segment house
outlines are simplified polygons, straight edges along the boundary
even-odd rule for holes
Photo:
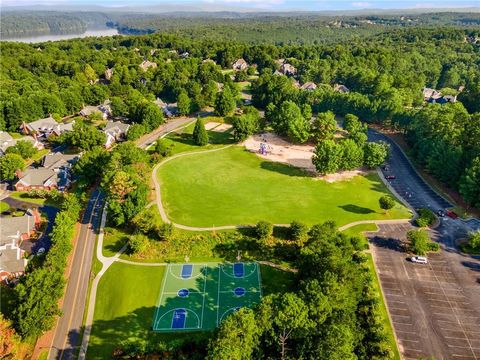
[[[111,68],[107,68],[104,73],[104,76],[106,80],[111,80],[111,78],[113,74],[113,69]]]
[[[69,187],[70,183],[69,174],[65,171],[55,171],[54,169],[40,168],[29,168],[23,173],[18,173],[19,180],[14,184],[16,191],[27,191],[32,189],[45,190],[49,191],[53,189],[64,190]]]
[[[21,130],[26,134],[36,134],[47,137],[53,134],[54,135],[58,136],[65,132],[73,130],[73,122],[66,124],[57,122],[54,118],[50,116],[47,118],[41,119],[28,123],[22,123]]]
[[[107,136],[105,147],[108,148],[112,146],[114,142],[119,141],[125,139],[129,129],[130,125],[123,123],[119,121],[108,121],[104,129],[104,132]]]
[[[51,153],[44,156],[42,160],[42,167],[46,169],[51,169],[55,171],[70,170],[75,163],[80,159],[80,155],[76,154],[64,154],[60,152],[54,152],[56,153]]]
[[[441,93],[438,91],[434,89],[430,88],[423,88],[422,91],[424,98],[425,101],[429,102],[433,102],[437,100],[441,97]]]
[[[297,69],[292,65],[287,63],[283,63],[280,67],[280,71],[283,75],[292,76],[296,74],[297,73]]]
[[[27,141],[31,143],[33,147],[34,147],[38,150],[43,150],[44,148],[44,144],[38,140],[35,134],[32,136],[25,136],[15,141],[15,142],[21,140],[23,141]],[[71,130],[74,130],[72,129],[74,128],[70,127]],[[66,130],[64,129],[68,129],[68,127],[63,129]],[[67,125],[66,123],[65,125]],[[70,131],[69,129],[68,131]]]
[[[333,90],[334,88],[334,91],[342,93],[348,93],[349,91],[349,90],[345,85],[339,84],[335,84]]]
[[[25,272],[27,261],[24,256],[25,252],[20,247],[21,243],[25,240],[29,239],[38,229],[40,225],[41,219],[39,212],[35,209],[28,209],[24,215],[16,217],[0,217],[0,281],[8,283],[11,280],[22,276]]]
[[[14,140],[12,136],[10,136],[7,132],[1,131],[0,132],[0,156],[3,156],[5,153],[6,149],[10,147],[15,145],[16,141]]]
[[[311,82],[308,82],[304,84],[300,87],[303,90],[312,91],[316,89],[317,89],[317,85],[315,83]]]
[[[169,117],[169,118],[173,116],[173,114],[170,110],[167,103],[163,102],[160,98],[157,97],[157,98],[154,102],[157,106],[161,108],[165,116]]]
[[[190,53],[189,55],[189,52],[186,51],[184,52],[181,54],[180,53],[181,58],[185,59],[189,57]]]
[[[438,98],[439,99],[429,101],[429,102],[434,103],[442,104],[449,103],[455,103],[457,100],[457,96],[455,95],[445,95]]]
[[[232,66],[233,70],[240,71],[242,70],[246,70],[248,68],[248,64],[242,57],[234,62]]]
[[[154,68],[154,70],[157,66],[158,65],[154,62],[151,62],[147,60],[144,60],[139,66],[143,71],[146,71],[150,68]]]
[[[78,113],[82,116],[87,117],[94,113],[100,113],[102,117],[102,119],[106,120],[110,115],[111,117],[111,110],[109,106],[110,105],[101,104],[103,105],[95,106],[86,106]]]

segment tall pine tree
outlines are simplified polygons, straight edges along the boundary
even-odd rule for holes
[[[196,145],[200,146],[204,146],[208,144],[209,140],[208,134],[206,130],[202,119],[198,118],[195,124],[195,127],[193,133],[193,139]]]

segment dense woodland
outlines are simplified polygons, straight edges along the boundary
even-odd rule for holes
[[[264,110],[265,119],[252,107],[244,108],[232,118],[236,140],[241,140],[261,127],[267,127],[297,143],[313,142],[317,144],[314,161],[326,172],[366,165],[377,166],[387,149],[366,143],[366,123],[375,123],[404,132],[411,147],[411,155],[434,176],[461,193],[470,205],[480,207],[480,47],[476,39],[480,36],[478,27],[461,29],[452,27],[414,27],[385,31],[365,38],[320,45],[255,45],[232,41],[199,40],[170,34],[71,40],[40,44],[1,43],[0,90],[0,130],[17,131],[21,123],[52,115],[56,118],[77,114],[84,104],[98,105],[109,98],[114,116],[124,116],[138,135],[151,131],[164,122],[162,111],[154,102],[157,97],[167,102],[177,102],[180,114],[190,114],[207,107],[213,107],[217,115],[231,117],[240,101],[236,82],[252,76],[252,103],[258,110]],[[266,296],[256,311],[243,310],[222,325],[208,345],[204,342],[197,355],[218,359],[282,357],[282,346],[287,357],[300,358],[360,359],[389,358],[392,353],[386,344],[384,330],[378,322],[377,305],[358,239],[338,234],[329,222],[302,231],[302,244],[294,261],[299,270],[296,292],[281,296]],[[102,146],[105,136],[87,121],[77,121],[73,131],[54,140],[85,152],[74,168],[79,190],[100,182],[109,203],[110,222],[117,226],[140,228],[137,216],[147,204],[148,178],[152,165],[169,152],[158,146],[151,155],[128,141],[107,152]],[[62,291],[63,281],[55,290],[48,304],[33,301],[32,294],[50,291],[50,280],[35,282],[30,274],[15,291],[14,298],[24,304],[9,319],[23,337],[34,337],[49,327],[57,311],[55,297]],[[456,103],[426,104],[421,90],[426,85],[459,96]],[[298,69],[297,79],[274,74],[279,65],[277,59],[285,59]],[[252,66],[232,77],[225,71],[237,58],[244,58]],[[340,141],[332,138],[339,118],[344,120],[345,138]],[[69,236],[71,223],[62,224],[59,216],[59,240]],[[317,83],[317,89],[309,91],[295,87],[295,81]],[[38,266],[38,275],[50,270],[49,252],[44,266]],[[144,70],[138,66],[146,59],[158,65]],[[351,90],[345,93],[334,91],[335,84],[343,84]],[[199,120],[196,142],[203,145]],[[62,249],[60,259],[62,265],[69,248]],[[44,321],[36,324],[31,314],[38,314]],[[76,207],[70,218],[78,217]],[[104,73],[112,68],[111,78]],[[231,330],[237,328],[243,337]]]

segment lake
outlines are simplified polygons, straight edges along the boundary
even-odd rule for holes
[[[7,41],[27,43],[37,43],[51,41],[55,41],[71,39],[75,38],[96,37],[119,35],[118,29],[107,28],[109,29],[93,30],[88,30],[81,34],[58,34],[38,35],[34,35],[30,36],[9,38],[7,39],[2,38],[1,41]]]

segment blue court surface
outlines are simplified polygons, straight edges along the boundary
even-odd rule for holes
[[[259,303],[261,299],[261,285],[260,266],[252,261],[244,263],[203,263],[181,264],[169,264],[164,277],[152,325],[154,331],[168,332],[177,331],[211,330],[218,326],[227,316],[243,307],[251,307]]]

